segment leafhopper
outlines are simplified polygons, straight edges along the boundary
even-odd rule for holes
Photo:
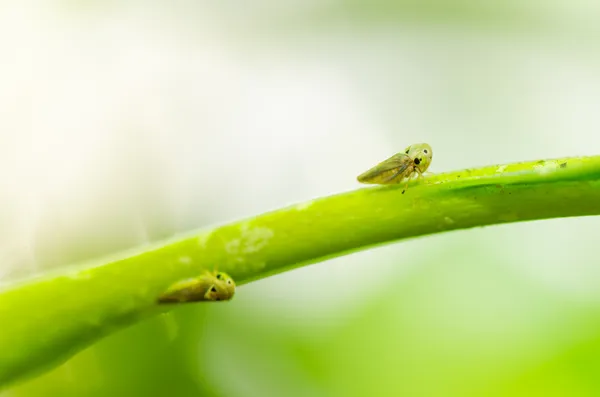
[[[405,180],[407,181],[402,194],[407,190],[409,180],[416,174],[421,179],[431,163],[432,159],[432,150],[430,145],[425,143],[414,144],[406,148],[404,152],[396,154],[365,172],[358,176],[357,180],[362,183],[369,184],[398,184]]]
[[[176,283],[158,298],[158,303],[178,303],[208,301],[227,301],[232,299],[235,293],[236,286],[234,281],[227,273],[214,271],[212,272],[207,271],[199,277],[184,280]]]

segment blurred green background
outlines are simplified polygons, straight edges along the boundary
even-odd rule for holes
[[[175,233],[256,214],[288,204],[357,188],[354,176],[412,143],[429,142],[436,153],[430,171],[439,172],[498,163],[600,153],[600,98],[600,4],[590,1],[509,1],[223,0],[211,1],[27,1],[0,4],[0,205],[0,280],[5,281],[163,238]],[[577,218],[499,226],[435,235],[345,256],[243,286],[229,305],[188,305],[110,336],[52,371],[0,393],[1,397],[78,396],[581,396],[600,396],[600,269],[597,252],[600,219]]]

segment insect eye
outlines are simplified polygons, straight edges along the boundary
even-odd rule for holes
[[[220,280],[222,277],[222,276],[219,272],[216,277],[216,278]]]
[[[227,284],[231,285],[232,284],[231,280],[227,280]]]
[[[417,158],[415,158],[414,161],[415,164],[418,165],[421,163],[421,159]]]
[[[426,155],[428,152],[428,150],[426,149],[423,151]]]

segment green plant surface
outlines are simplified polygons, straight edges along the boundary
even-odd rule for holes
[[[403,239],[464,228],[532,220],[600,214],[600,156],[593,156],[491,166],[434,175],[412,183],[403,195],[403,184],[371,187],[310,201],[233,223],[176,237],[167,241],[91,263],[68,267],[11,285],[0,291],[0,316],[2,327],[0,338],[0,383],[2,387],[39,373],[61,363],[96,340],[124,327],[168,309],[173,306],[158,306],[155,299],[171,284],[185,278],[198,275],[204,269],[226,271],[240,285],[329,258]],[[235,299],[243,299],[243,293],[238,293]]]

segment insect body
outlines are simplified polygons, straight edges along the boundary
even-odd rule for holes
[[[184,280],[176,283],[170,287],[167,291],[158,298],[158,303],[177,303],[207,301],[224,301],[231,300],[235,293],[235,282],[230,276],[223,272],[206,272],[198,277]]]
[[[432,160],[432,151],[431,146],[425,143],[414,144],[406,148],[404,152],[396,154],[365,172],[357,177],[358,182],[369,184],[397,184],[406,179],[406,184],[402,194],[406,189],[409,181],[416,173],[420,178],[428,168]]]

